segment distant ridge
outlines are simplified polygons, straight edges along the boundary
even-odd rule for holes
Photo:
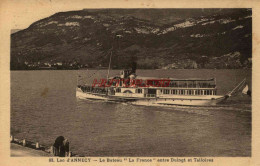
[[[78,11],[60,12],[31,24],[27,29],[21,30],[11,35],[11,70],[27,69],[28,65],[37,65],[43,63],[49,63],[48,65],[59,63],[65,64],[68,66],[74,65],[78,68],[85,67],[97,68],[108,66],[108,50],[113,46],[114,50],[112,62],[113,69],[128,67],[131,63],[132,56],[138,58],[137,67],[141,68],[151,69],[160,68],[164,69],[179,68],[250,68],[252,55],[252,11],[249,9],[85,9]],[[116,34],[122,36],[119,40],[115,38]]]

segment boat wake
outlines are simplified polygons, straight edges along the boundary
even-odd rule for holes
[[[148,108],[155,108],[152,110],[165,111],[180,111],[185,112],[198,114],[203,115],[210,115],[212,111],[230,111],[247,112],[251,112],[251,105],[249,104],[245,104],[241,103],[240,105],[236,104],[232,105],[234,104],[229,103],[229,105],[225,104],[219,104],[211,106],[191,106],[175,105],[171,105],[153,104],[147,105],[135,103],[133,102],[122,102],[107,100],[99,100],[82,98],[78,98],[78,102],[83,102],[85,103],[81,103],[84,104],[86,103],[84,101],[92,103],[104,103],[119,104],[125,107],[129,106],[140,107],[138,108],[142,107],[146,110]]]

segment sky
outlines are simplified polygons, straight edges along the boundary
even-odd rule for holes
[[[11,23],[11,29],[25,29],[34,22],[44,18],[52,15],[58,12],[70,11],[77,10],[81,10],[85,8],[101,8],[99,7],[106,8],[124,8],[129,6],[138,7],[144,7],[148,8],[155,7],[154,0],[144,0],[147,2],[142,2],[138,0],[104,0],[106,1],[98,0],[42,0],[3,0],[0,4],[1,10],[11,15],[10,19]],[[163,5],[166,6],[168,5]]]
[[[81,10],[85,8],[146,8],[181,8],[185,7],[192,8],[204,8],[211,7],[217,8],[226,7],[232,0],[225,0],[225,3],[217,3],[213,1],[200,0],[204,3],[197,3],[196,1],[186,0],[174,0],[174,4],[172,0],[110,0],[0,0],[0,8],[1,12],[3,12],[7,15],[11,25],[10,26],[11,29],[25,29],[34,22],[44,18],[52,15],[58,12],[77,10]],[[235,7],[239,7],[239,3],[231,3]],[[0,21],[7,19],[0,16]]]
[[[12,4],[12,6],[8,9],[12,10],[10,11],[12,14],[11,28],[14,29],[24,29],[26,28],[34,22],[44,18],[52,15],[58,12],[65,11],[78,10],[80,10],[84,7],[81,5],[77,5],[77,0],[75,1],[76,0],[72,1],[74,2],[73,4],[65,1],[63,2],[59,0],[46,0],[44,1],[40,0],[36,0],[32,1],[30,0],[22,2],[23,1],[19,0]]]

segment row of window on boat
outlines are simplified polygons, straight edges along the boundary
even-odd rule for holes
[[[88,92],[97,93],[106,94],[106,89],[104,88],[94,88],[90,86],[79,86],[79,89],[80,87],[83,92]]]
[[[117,83],[113,83],[112,86],[117,86],[122,87],[134,85],[137,87],[150,87],[148,86],[155,87],[179,87],[196,88],[215,88],[216,86],[215,84],[207,83],[180,83],[172,82],[168,83],[170,82],[158,83],[154,82],[140,83],[132,83],[128,82],[124,84],[123,82],[120,82],[119,85]]]
[[[171,95],[169,94],[176,95],[216,95],[216,90],[183,90],[185,89],[179,90],[161,89],[160,92],[162,94]],[[80,86],[81,90],[84,92],[101,93],[105,94],[107,92],[105,88],[97,88],[99,87],[94,88],[90,86]],[[114,93],[114,92],[121,93],[121,88],[116,88],[115,91],[112,89],[109,90]],[[135,93],[143,93],[143,89],[138,88],[138,89],[135,90]]]
[[[173,90],[163,89],[165,90],[160,90],[161,94],[166,94],[181,95],[216,95],[216,90]]]
[[[172,81],[170,82],[164,82],[164,83],[162,86],[160,83],[161,86],[168,87],[181,87],[196,88],[214,88],[217,86],[213,83],[207,82],[203,82],[187,81],[183,82],[185,81],[172,82]],[[151,81],[153,82],[148,82],[148,85],[159,85],[155,83],[157,82]]]
[[[164,89],[159,91],[161,92],[159,93],[169,95],[171,94],[172,95],[216,95],[216,90],[174,90]],[[136,88],[135,93],[142,93],[143,91],[143,89],[137,89]],[[119,93],[121,92],[121,88],[116,88],[116,92]]]

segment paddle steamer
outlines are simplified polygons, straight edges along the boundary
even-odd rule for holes
[[[232,93],[246,81],[244,80],[234,89],[226,95],[217,95],[216,78],[204,79],[187,79],[165,78],[139,77],[135,74],[135,70],[131,70],[125,70],[121,72],[120,76],[110,78],[106,81],[102,80],[100,82],[96,82],[91,86],[83,86],[79,85],[77,89],[77,97],[83,99],[89,99],[110,101],[125,102],[129,102],[133,104],[142,105],[175,105],[204,106],[215,105],[231,96]]]
[[[132,68],[127,70],[122,71],[119,76],[109,78],[109,73],[111,64],[111,60],[113,47],[112,47],[111,51],[107,77],[106,81],[102,80],[98,83],[96,82],[91,86],[83,85],[78,85],[76,92],[76,96],[81,99],[89,99],[111,101],[122,102],[126,102],[139,105],[168,105],[203,106],[215,105],[218,103],[230,97],[236,90],[241,88],[245,84],[246,78],[231,91],[225,95],[218,95],[217,92],[216,79],[214,78],[207,79],[193,78],[187,79],[167,78],[163,78],[141,77],[136,75],[136,63],[132,63]]]

